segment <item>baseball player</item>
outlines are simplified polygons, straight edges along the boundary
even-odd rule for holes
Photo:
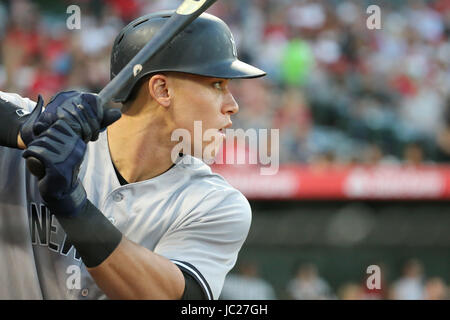
[[[209,168],[201,159],[192,157],[195,141],[191,141],[191,152],[182,152],[173,162],[172,151],[177,142],[170,139],[173,131],[180,128],[187,130],[194,138],[194,121],[202,121],[203,128],[217,131],[218,135],[231,125],[230,117],[238,112],[238,106],[228,88],[229,79],[261,77],[265,72],[238,60],[232,33],[222,20],[209,14],[202,14],[155,57],[145,64],[139,77],[130,82],[113,100],[123,103],[122,114],[116,110],[101,110],[97,95],[71,91],[59,93],[43,108],[44,102],[39,98],[37,103],[16,94],[1,93],[0,124],[0,184],[0,222],[2,239],[0,245],[0,299],[218,299],[225,277],[235,263],[238,253],[248,233],[251,220],[251,209],[245,197]],[[111,59],[111,77],[115,76],[154,35],[171,15],[166,11],[138,18],[123,29],[115,39]],[[27,171],[24,158],[35,157],[45,165],[45,175],[38,179]],[[200,141],[203,147],[212,142]]]

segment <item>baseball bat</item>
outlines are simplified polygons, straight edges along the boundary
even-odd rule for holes
[[[102,106],[105,106],[114,96],[118,92],[134,77],[138,76],[142,69],[142,64],[149,60],[159,52],[178,34],[182,31],[195,19],[218,0],[185,0],[177,9],[173,15],[167,21],[159,31],[138,53],[100,92],[98,95]],[[39,159],[32,157],[28,157],[26,163],[28,170],[39,179],[45,177],[45,168]]]

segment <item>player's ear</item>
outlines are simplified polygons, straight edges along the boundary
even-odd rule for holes
[[[148,87],[149,93],[153,99],[163,106],[166,107],[170,106],[171,98],[169,93],[168,82],[167,76],[161,74],[157,74],[152,76],[148,82]]]

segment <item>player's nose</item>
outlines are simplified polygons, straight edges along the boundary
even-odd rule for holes
[[[225,114],[233,115],[239,112],[239,106],[234,97],[229,91],[225,96],[224,100],[223,101],[222,112]]]

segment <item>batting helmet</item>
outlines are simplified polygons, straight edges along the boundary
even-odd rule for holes
[[[217,78],[233,79],[242,78],[254,78],[264,76],[265,72],[241,61],[237,57],[236,45],[231,32],[227,25],[220,19],[210,14],[203,13],[184,30],[173,39],[170,43],[151,59],[142,65],[142,71],[127,84],[114,98],[114,102],[124,102],[129,98],[132,91],[138,81],[147,75],[159,72],[170,71],[180,72]],[[111,58],[111,79],[120,72],[125,65],[148,43],[173,13],[173,11],[162,11],[138,18],[130,23],[119,33],[114,42]]]

